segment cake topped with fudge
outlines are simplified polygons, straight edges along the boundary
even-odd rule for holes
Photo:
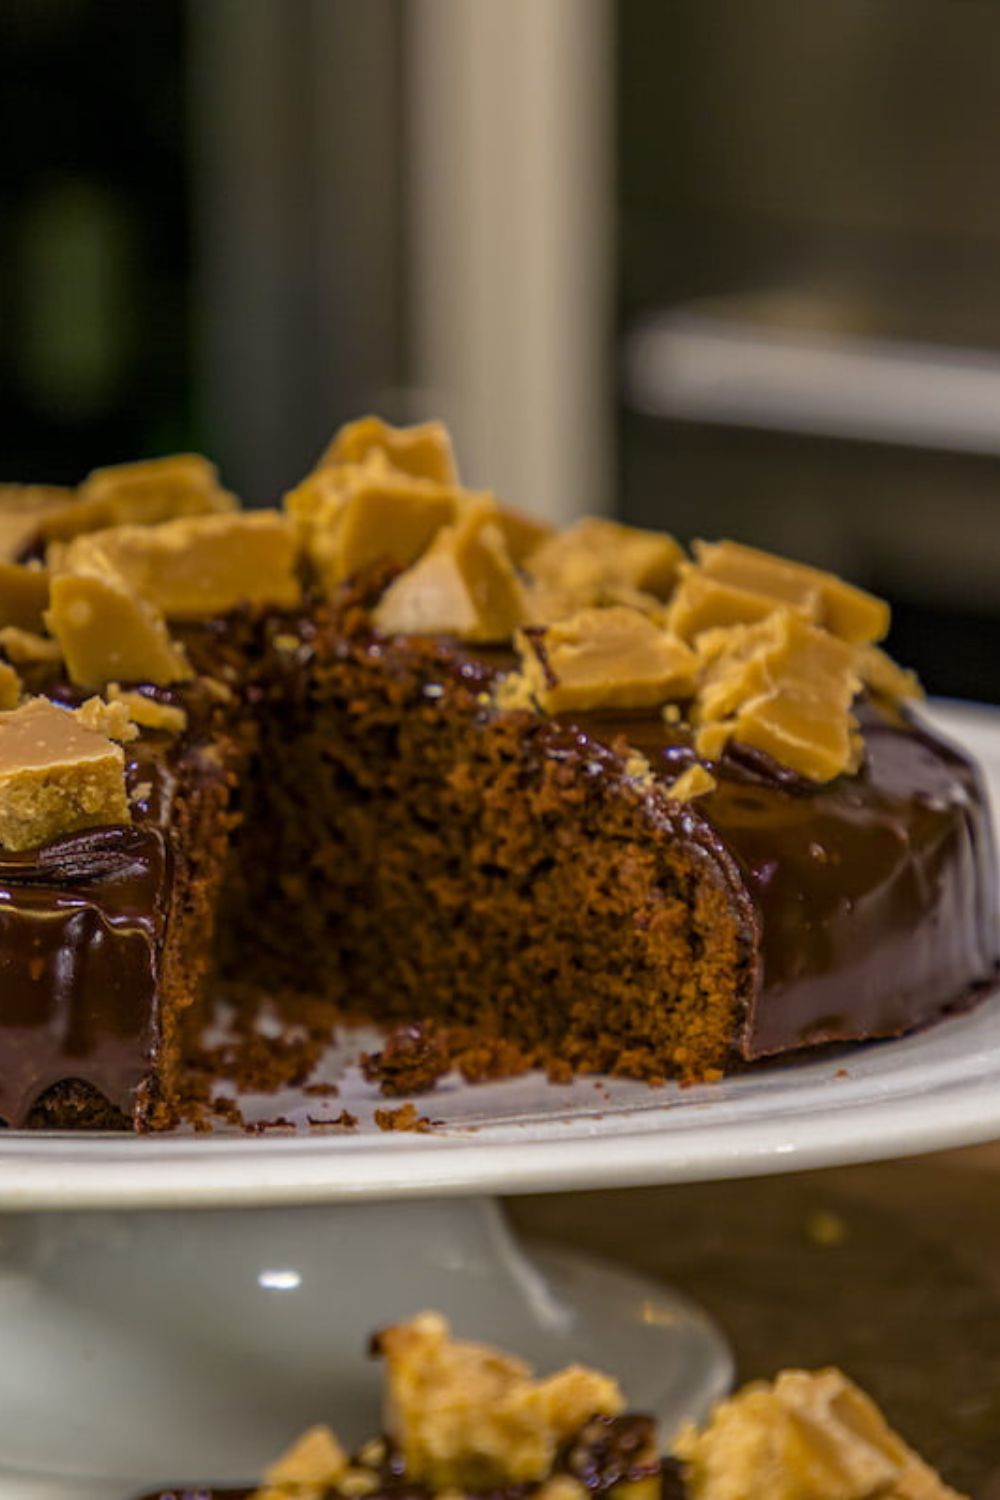
[[[12,1127],[167,1129],[177,1123],[188,1062],[221,993],[246,1016],[265,1004],[292,1029],[318,1005],[387,1026],[432,1025],[445,1055],[478,1049],[481,1077],[532,1066],[649,1079],[707,1080],[800,1048],[898,1036],[975,1002],[996,984],[1000,951],[994,848],[983,783],[975,764],[920,721],[917,680],[883,652],[888,606],[831,574],[730,541],[692,543],[593,517],[559,531],[460,481],[447,432],[437,422],[399,429],[369,417],[341,429],[312,472],[272,510],[242,510],[206,459],[186,455],[95,471],[76,489],[0,486],[0,1120]]]

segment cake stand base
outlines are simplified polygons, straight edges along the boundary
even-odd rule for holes
[[[6,1500],[115,1500],[167,1481],[246,1481],[309,1423],[328,1420],[349,1443],[378,1431],[379,1369],[365,1355],[372,1329],[431,1307],[443,1310],[461,1335],[486,1339],[523,1355],[544,1371],[575,1360],[597,1364],[619,1376],[631,1405],[656,1414],[666,1430],[703,1412],[731,1383],[731,1359],[722,1337],[703,1313],[676,1293],[617,1268],[559,1249],[521,1249],[493,1200],[472,1198],[270,1210],[8,1215],[0,1218],[0,1490]]]

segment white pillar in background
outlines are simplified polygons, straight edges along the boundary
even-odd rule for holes
[[[405,161],[409,242],[408,269],[414,417],[443,413],[454,427],[465,480],[557,521],[609,507],[614,370],[612,266],[613,0],[407,0],[404,57],[407,101]]]

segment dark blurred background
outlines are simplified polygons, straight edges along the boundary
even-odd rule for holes
[[[1000,194],[1000,7],[989,0],[752,0],[154,0],[4,0],[0,13],[0,478],[74,481],[96,464],[193,447],[208,451],[248,501],[272,501],[305,470],[337,422],[374,406],[399,421],[441,412],[453,423],[467,477],[560,520],[593,508],[689,536],[730,534],[838,568],[893,600],[895,652],[917,666],[932,690],[1000,702]]]

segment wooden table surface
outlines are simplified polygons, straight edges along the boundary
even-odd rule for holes
[[[740,1380],[791,1366],[839,1365],[873,1395],[893,1422],[955,1486],[982,1500],[1000,1500],[1000,1149],[1000,1145],[903,1162],[724,1183],[511,1199],[507,1208],[522,1233],[573,1245],[626,1263],[669,1282],[702,1303],[723,1327],[735,1349]]]

